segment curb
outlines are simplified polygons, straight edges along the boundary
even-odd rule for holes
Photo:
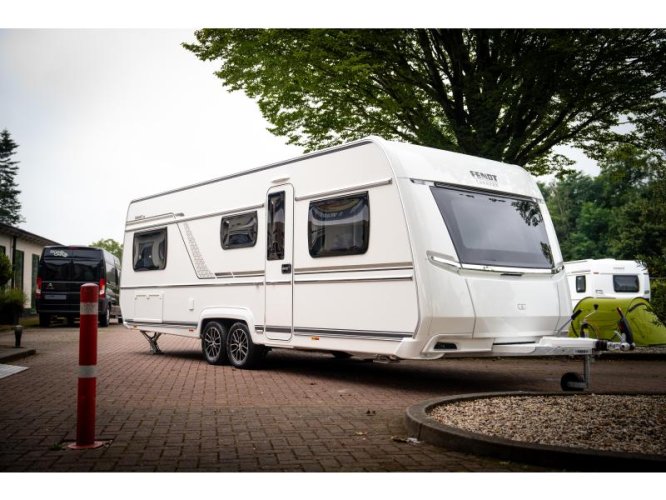
[[[0,363],[10,362],[25,358],[36,354],[36,349],[16,348],[0,348]]]
[[[469,432],[461,429],[444,425],[427,416],[429,409],[439,405],[474,399],[509,396],[574,396],[574,393],[525,392],[524,391],[496,393],[480,393],[447,397],[431,400],[409,407],[406,412],[406,424],[409,436],[434,445],[461,452],[494,457],[500,459],[572,471],[607,472],[666,472],[666,457],[631,453],[624,453],[546,445],[517,441]]]

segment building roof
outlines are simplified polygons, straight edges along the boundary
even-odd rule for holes
[[[56,245],[60,245],[60,243],[54,241],[18,228],[2,223],[0,223],[0,234],[4,234],[37,244],[41,246]]]

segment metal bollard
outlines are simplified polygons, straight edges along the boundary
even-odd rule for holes
[[[23,329],[22,325],[17,325],[14,327],[15,341],[15,348],[20,348],[21,346],[21,339],[23,331]]]
[[[105,442],[95,441],[95,423],[97,354],[98,312],[99,288],[97,284],[88,283],[81,286],[80,297],[80,330],[79,353],[79,372],[78,383],[76,443],[70,444],[69,449],[87,449],[101,447]]]

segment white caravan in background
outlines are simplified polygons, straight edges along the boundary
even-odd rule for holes
[[[571,298],[572,310],[580,300],[586,297],[623,299],[624,298],[640,297],[650,300],[650,283],[648,270],[642,263],[632,260],[618,260],[606,258],[608,259],[591,259],[565,262],[565,267]]]
[[[200,339],[205,359],[212,364],[229,362],[238,367],[254,367],[268,350],[278,348],[327,351],[337,355],[359,354],[380,360],[431,359],[453,356],[588,354],[604,347],[594,340],[556,336],[570,316],[570,298],[556,235],[543,198],[533,178],[521,167],[372,137],[263,167],[131,201],[128,209],[124,243],[121,304],[125,326],[142,332],[157,353],[157,339],[164,333]]]

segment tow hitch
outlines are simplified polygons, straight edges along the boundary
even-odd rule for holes
[[[619,342],[613,342],[601,339],[596,341],[593,350],[596,352],[613,351],[629,351],[634,349],[635,345],[630,327],[621,309],[618,306],[617,311],[620,317],[618,324],[618,328],[615,334],[619,337]],[[567,391],[584,391],[588,389],[590,378],[590,369],[592,354],[589,353],[584,355],[583,362],[583,375],[575,372],[568,372],[563,375],[560,382],[562,390]],[[588,330],[596,334],[595,328],[588,322],[588,318],[597,311],[598,305],[595,304],[593,312],[586,316],[581,325],[580,332],[576,332],[572,324],[572,329],[580,338],[588,338]],[[578,310],[571,317],[566,326],[576,318],[582,311]]]

